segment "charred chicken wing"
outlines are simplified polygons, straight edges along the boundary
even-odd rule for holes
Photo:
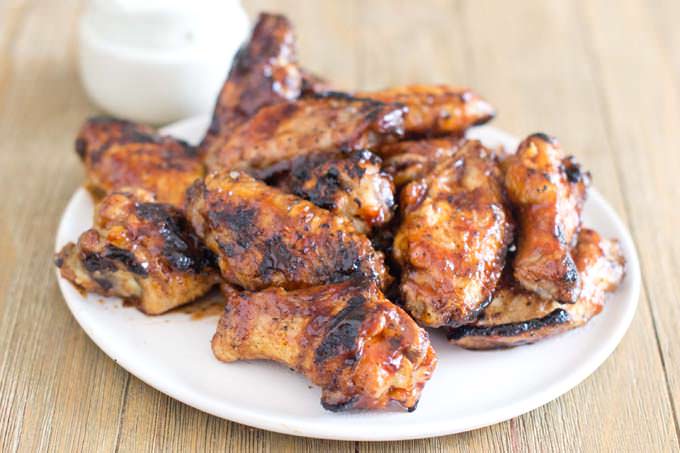
[[[321,401],[324,408],[334,411],[354,409],[384,409],[393,405],[414,411],[424,385],[431,376],[436,364],[436,357],[426,331],[418,326],[403,310],[387,301],[374,283],[350,281],[287,292],[280,288],[272,288],[256,293],[232,294],[227,300],[224,312],[212,342],[213,352],[218,359],[225,362],[240,360],[263,359],[277,361],[301,373],[322,389]]]
[[[397,87],[374,92],[361,92],[355,95],[385,102],[394,102],[404,104],[408,110],[404,120],[404,129],[407,136],[417,135],[438,135],[461,134],[469,127],[486,123],[494,117],[495,112],[492,106],[475,93],[468,89],[443,85],[410,85]]]
[[[134,304],[143,312],[149,314],[159,314],[191,301],[204,294],[219,281],[214,255],[202,243],[182,213],[174,206],[155,202],[152,194],[142,190],[115,192],[105,197],[97,207],[93,227],[82,234],[76,244],[70,242],[57,255],[56,262],[63,277],[82,290],[108,296],[119,296]]]
[[[214,147],[218,147],[233,130],[252,116],[262,107],[297,99],[301,93],[303,82],[303,77],[297,62],[294,32],[291,23],[282,15],[260,14],[249,41],[241,48],[234,58],[230,72],[217,100],[211,125],[201,145],[201,150],[205,152]]]
[[[281,165],[289,165],[290,160],[313,153],[360,150],[375,147],[390,137],[400,135],[402,131],[404,109],[401,105],[354,98],[340,93],[327,93],[306,98],[290,103],[284,103],[262,108],[249,120],[236,129],[220,147],[211,147],[206,157],[206,162],[210,170],[226,169],[265,170],[259,177],[266,177],[282,169]]]
[[[378,152],[384,159],[383,170],[392,176],[396,187],[401,188],[410,182],[427,176],[441,160],[451,156],[457,151],[464,140],[455,136],[416,140],[409,140],[386,144],[380,147]]]
[[[578,236],[578,243],[574,251],[576,266],[583,285],[579,298],[575,304],[562,304],[556,301],[543,299],[535,293],[522,288],[513,280],[509,273],[500,285],[491,304],[487,307],[478,321],[473,324],[449,330],[449,338],[451,342],[469,349],[490,349],[516,346],[535,342],[547,337],[582,326],[602,310],[607,293],[615,290],[623,278],[624,270],[624,259],[617,241],[604,239],[593,230],[583,229]]]
[[[87,186],[97,198],[122,188],[139,188],[148,190],[155,194],[159,202],[169,203],[179,207],[183,205],[185,191],[195,180],[203,176],[204,170],[195,148],[180,140],[167,136],[159,135],[150,127],[108,117],[96,117],[88,120],[81,128],[76,141],[76,150],[83,161],[86,169]]]
[[[579,276],[570,250],[577,236],[581,221],[581,215],[590,175],[582,171],[572,158],[564,158],[556,140],[544,134],[533,134],[521,143],[516,154],[511,156],[504,162],[506,170],[505,181],[509,197],[518,210],[519,226],[517,253],[514,262],[514,277],[526,289],[535,292],[542,297],[572,304],[578,299],[580,288]]]
[[[512,223],[506,204],[501,172],[495,156],[477,141],[469,141],[455,155],[439,163],[432,173],[422,180],[414,181],[404,188],[401,198],[404,217],[394,240],[394,256],[402,269],[400,288],[406,309],[422,324],[430,327],[453,326],[471,322],[490,300],[504,265],[507,248],[512,240]]]
[[[356,231],[348,221],[295,196],[287,194],[239,171],[226,171],[211,174],[191,188],[188,195],[187,214],[199,234],[217,255],[222,275],[227,282],[249,290],[258,290],[272,286],[294,289],[341,281],[359,276],[378,281],[381,286],[388,278],[381,253],[375,251],[366,237]]]
[[[394,205],[394,188],[390,177],[381,171],[381,159],[370,151],[364,150],[350,153],[316,154],[303,157],[294,161],[287,176],[277,184],[282,189],[310,201],[321,208],[327,209],[352,221],[356,229],[363,233],[368,233],[372,228],[384,225],[392,218],[392,209]]]

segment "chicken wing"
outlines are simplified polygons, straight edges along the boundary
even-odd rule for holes
[[[86,121],[80,130],[76,142],[76,151],[83,161],[86,169],[87,185],[97,199],[111,192],[125,188],[139,188],[148,190],[155,194],[159,202],[169,203],[179,207],[183,205],[185,191],[195,180],[203,176],[204,170],[195,148],[180,140],[167,136],[160,135],[149,127],[109,117],[94,117]]]
[[[314,154],[297,159],[293,162],[291,170],[284,179],[277,182],[277,186],[288,192],[310,201],[318,206],[350,220],[359,232],[368,233],[372,228],[384,225],[392,218],[394,202],[394,187],[390,177],[381,171],[381,159],[370,151],[364,150],[350,153]]]
[[[104,198],[97,207],[93,227],[82,234],[76,244],[70,242],[57,255],[56,262],[62,276],[83,291],[96,293],[106,296],[119,296],[135,305],[146,314],[159,314],[191,301],[204,294],[219,281],[214,255],[203,245],[182,213],[174,206],[155,202],[152,194],[142,190],[113,192]]]
[[[438,138],[401,141],[382,145],[377,152],[384,158],[383,170],[392,176],[396,187],[401,188],[410,182],[424,177],[429,174],[440,161],[451,156],[458,150],[464,139],[454,136]]]
[[[262,13],[259,17],[249,40],[239,51],[234,58],[230,72],[217,100],[211,125],[201,145],[202,153],[207,153],[209,149],[220,146],[226,138],[238,126],[254,115],[262,107],[296,99],[300,96],[303,84],[303,76],[297,63],[296,41],[291,23],[284,16]]]
[[[484,124],[493,118],[495,114],[495,109],[478,95],[469,89],[444,85],[408,85],[385,89],[381,91],[356,93],[356,97],[363,97],[384,102],[394,102],[404,104],[408,110],[404,120],[404,129],[407,136],[419,136],[426,135],[430,136],[456,134],[461,135],[471,126]]]
[[[296,370],[322,388],[321,402],[324,408],[334,411],[354,409],[384,409],[393,405],[410,410],[415,409],[422,390],[436,366],[436,356],[426,331],[418,326],[403,310],[386,300],[374,283],[348,281],[340,283],[287,292],[280,288],[272,288],[256,293],[243,293],[229,297],[212,343],[213,352],[218,359],[225,362],[258,359],[274,360]]]
[[[625,261],[617,241],[604,239],[595,231],[583,228],[578,236],[578,242],[574,252],[574,258],[583,286],[579,298],[575,304],[562,304],[556,301],[543,299],[535,293],[522,288],[508,275],[497,291],[491,304],[487,307],[478,321],[473,324],[451,329],[448,335],[450,342],[469,349],[490,349],[510,347],[531,343],[584,325],[593,317],[601,312],[608,292],[615,291],[624,276]]]
[[[228,169],[253,170],[265,170],[259,177],[266,177],[288,166],[291,159],[313,153],[359,150],[375,147],[389,138],[400,135],[402,131],[404,108],[400,105],[355,98],[339,93],[327,93],[302,99],[291,103],[279,104],[262,108],[249,120],[232,133],[224,144],[216,148],[210,148],[206,157],[206,162],[210,170]]]
[[[501,172],[495,156],[477,141],[469,141],[453,156],[442,161],[426,178],[411,183],[402,190],[401,203],[405,215],[394,240],[394,256],[402,269],[400,289],[407,311],[422,324],[430,327],[455,326],[473,321],[490,300],[504,265],[507,248],[513,239],[511,217],[506,205]]]
[[[382,286],[388,279],[382,254],[376,252],[366,237],[356,231],[348,221],[297,197],[285,193],[238,171],[226,171],[211,174],[191,188],[188,195],[187,214],[199,234],[218,257],[218,263],[225,281],[250,290],[258,290],[272,286],[294,289],[341,281],[360,276],[377,281]]]
[[[572,158],[564,158],[556,140],[544,134],[533,134],[521,143],[516,154],[508,157],[504,163],[506,169],[505,182],[510,200],[518,208],[519,230],[516,257],[514,261],[514,277],[526,289],[535,292],[542,297],[572,304],[578,299],[580,288],[579,275],[570,252],[581,222],[581,214],[590,178],[588,173],[582,171]]]

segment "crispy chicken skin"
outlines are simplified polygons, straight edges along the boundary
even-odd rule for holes
[[[506,205],[501,172],[495,155],[476,141],[468,141],[455,155],[440,162],[430,175],[405,187],[400,196],[404,217],[395,237],[393,254],[402,269],[400,290],[407,310],[420,323],[428,327],[455,326],[473,321],[490,300],[505,263],[506,251],[512,240],[512,221]]]
[[[606,298],[606,293],[614,291],[623,279],[625,265],[624,259],[617,241],[604,239],[595,231],[588,229],[582,229],[578,236],[578,243],[574,251],[574,258],[583,286],[578,301],[574,304],[562,304],[556,301],[544,299],[532,292],[521,288],[508,273],[499,287],[491,304],[487,307],[478,321],[473,324],[451,329],[448,336],[452,343],[470,349],[492,349],[510,347],[531,343],[584,325],[593,317],[601,312]]]
[[[385,144],[377,152],[384,158],[383,170],[392,176],[396,187],[401,188],[410,182],[424,177],[429,174],[440,161],[451,156],[458,150],[464,139],[456,136],[414,140],[408,140]]]
[[[80,129],[76,142],[76,151],[83,161],[86,169],[87,185],[95,197],[99,198],[111,192],[125,188],[139,188],[148,190],[155,194],[159,202],[172,204],[179,207],[183,206],[185,190],[197,179],[203,177],[204,170],[195,148],[180,140],[167,136],[160,135],[152,128],[123,120],[103,116],[88,119]]]
[[[521,143],[516,154],[508,157],[505,162],[505,183],[509,197],[517,209],[519,229],[516,257],[514,261],[514,277],[525,289],[536,292],[539,296],[573,304],[578,298],[580,287],[579,275],[570,251],[581,223],[581,214],[589,181],[589,174],[582,171],[572,158],[564,158],[559,145],[555,139],[539,132],[530,136]]]
[[[261,107],[294,100],[300,96],[303,85],[303,75],[297,64],[296,41],[292,25],[285,16],[262,13],[259,17],[249,40],[239,51],[234,58],[230,72],[217,100],[211,125],[201,145],[201,150],[205,152],[222,144],[224,139],[238,126],[254,115]]]
[[[285,178],[277,184],[281,189],[310,201],[318,206],[350,220],[359,232],[368,233],[372,228],[384,225],[392,218],[394,203],[394,187],[390,177],[381,171],[382,160],[376,155],[366,150],[349,153],[316,154],[302,157],[293,162],[292,168]]]
[[[259,177],[266,177],[278,171],[292,159],[313,153],[370,149],[395,136],[401,135],[402,131],[404,108],[400,105],[355,98],[339,93],[326,93],[290,102],[262,108],[248,121],[235,130],[220,147],[211,147],[206,156],[206,163],[210,170],[226,169],[255,170],[267,170]]]
[[[309,202],[258,181],[243,172],[227,171],[214,173],[194,185],[188,192],[187,214],[199,235],[204,238],[207,245],[218,257],[218,263],[223,277],[227,282],[249,290],[258,290],[272,286],[294,289],[341,281],[360,276],[377,281],[382,286],[389,278],[385,268],[382,254],[375,251],[367,238],[352,227],[351,222],[316,206]]]
[[[62,276],[82,290],[108,296],[119,296],[135,305],[146,314],[159,314],[191,301],[204,294],[220,280],[215,264],[215,257],[202,243],[182,213],[175,207],[168,204],[156,203],[152,194],[142,190],[113,192],[103,199],[97,207],[93,227],[82,234],[76,244],[70,242],[57,254],[56,263]]]
[[[272,288],[256,293],[231,294],[227,299],[225,309],[212,342],[213,352],[218,359],[225,362],[258,359],[274,360],[294,369],[322,388],[321,402],[324,408],[334,411],[357,409],[384,409],[394,406],[414,411],[424,385],[429,379],[436,365],[436,356],[426,331],[418,326],[404,311],[387,300],[374,283],[348,281],[341,283],[314,287],[288,292],[280,288]]]
[[[425,135],[430,136],[456,134],[461,134],[471,126],[484,124],[495,116],[495,110],[489,103],[469,89],[444,85],[407,85],[371,92],[359,92],[356,96],[369,98],[384,102],[395,102],[404,104],[408,109],[404,122],[404,129],[407,136],[418,136]]]

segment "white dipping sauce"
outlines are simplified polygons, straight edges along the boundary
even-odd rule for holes
[[[90,98],[103,109],[114,115],[141,122],[160,124],[211,111],[219,91],[228,73],[233,56],[248,35],[249,21],[238,0],[91,0],[80,22],[79,41],[81,79]]]

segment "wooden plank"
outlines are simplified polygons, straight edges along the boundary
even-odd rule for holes
[[[592,38],[592,58],[597,71],[598,83],[608,127],[617,156],[614,167],[620,178],[628,183],[624,185],[626,206],[641,258],[645,290],[649,293],[654,319],[654,325],[668,383],[667,390],[675,408],[675,430],[679,437],[678,412],[680,405],[680,334],[677,329],[680,316],[680,284],[677,273],[680,262],[680,243],[677,239],[680,217],[677,207],[680,191],[676,179],[680,164],[677,148],[680,141],[680,33],[676,28],[680,17],[680,8],[677,2],[649,2],[630,0],[617,3],[616,8],[609,8],[606,4],[584,2],[582,11],[587,32]]]

